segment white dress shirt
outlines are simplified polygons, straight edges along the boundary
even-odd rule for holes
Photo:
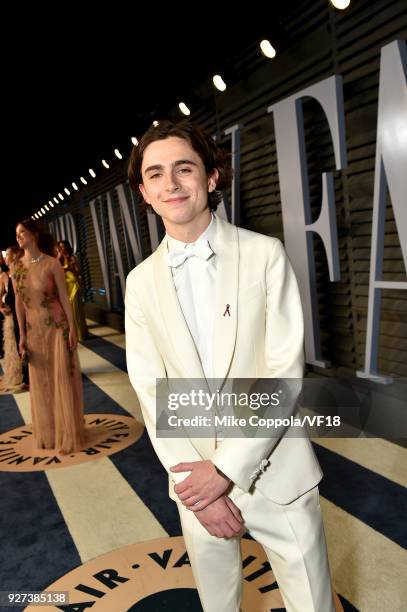
[[[216,271],[216,246],[215,242],[216,230],[216,217],[212,215],[209,225],[196,241],[207,240],[214,254],[207,260],[195,256],[187,258],[180,266],[171,268],[174,284],[182,311],[198,352],[206,378],[213,378],[213,338]],[[195,243],[186,243],[175,239],[167,234],[167,246],[169,252],[187,250],[193,247]]]

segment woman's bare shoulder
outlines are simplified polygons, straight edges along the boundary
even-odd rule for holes
[[[43,254],[44,260],[44,264],[51,270],[57,270],[62,269],[61,263],[59,261],[56,257],[51,256],[47,254]]]

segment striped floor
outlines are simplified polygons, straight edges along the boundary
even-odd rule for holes
[[[167,478],[145,433],[135,444],[111,456],[67,468],[42,472],[0,472],[0,533],[1,539],[0,590],[41,590],[77,566],[112,550],[139,542],[181,534],[176,507],[167,497]],[[375,439],[319,439],[314,445],[326,476],[320,487],[334,587],[345,609],[366,612],[400,612],[406,609],[407,593],[405,575],[407,562],[406,507],[406,450],[392,443]],[[113,329],[92,325],[91,338],[78,348],[83,371],[86,412],[134,416],[142,421],[137,400],[125,372],[124,337]],[[0,433],[30,422],[29,394],[0,396]]]

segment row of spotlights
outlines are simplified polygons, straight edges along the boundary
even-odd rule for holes
[[[56,204],[58,204],[65,199],[62,193],[58,193],[58,198],[54,196],[53,201],[49,199],[48,203],[52,208]],[[32,217],[33,219],[37,219],[51,209],[45,205],[45,207],[43,207],[36,213]],[[123,159],[123,156],[117,147],[114,151],[115,156],[119,159]],[[101,162],[105,169],[109,169],[110,167],[109,163],[104,159]],[[89,170],[89,174],[92,178],[96,178],[96,173],[91,167]],[[131,137],[131,141],[134,146],[138,145],[138,140],[135,136]],[[88,183],[85,177],[81,175],[80,180],[86,186]],[[72,188],[76,191],[78,191],[78,186],[76,182],[72,182]],[[67,196],[70,196],[71,194],[70,190],[65,186],[64,191]],[[158,125],[158,121],[154,121],[154,125]]]
[[[272,60],[276,55],[276,51],[269,40],[265,39],[260,42],[260,48],[264,56]],[[220,91],[226,91],[227,86],[224,80],[220,74],[215,74],[212,79],[214,86]],[[181,106],[182,102],[179,106],[182,112],[184,112]],[[188,115],[189,113],[183,113]]]
[[[272,59],[276,56],[276,51],[268,39],[263,39],[260,44],[260,48],[265,57]],[[215,87],[220,91],[225,91],[227,87],[226,84],[221,75],[214,75],[212,80]],[[350,0],[330,0],[334,7],[340,10],[346,9],[350,4]],[[191,112],[187,105],[183,101],[178,104],[180,110],[184,115],[189,116]],[[32,218],[37,218],[46,212],[43,207],[39,212],[34,214]],[[114,148],[114,153],[118,159],[122,159],[123,157],[119,150]],[[138,140],[135,136],[131,137],[131,141],[134,146],[138,146]],[[107,169],[111,168],[104,158],[101,164]],[[94,178],[97,176],[93,169],[89,169],[89,174]],[[87,186],[87,181],[82,175],[80,179],[83,184]],[[76,192],[78,188],[76,183],[72,181],[72,186]],[[156,119],[153,123],[154,127],[158,127],[159,123]],[[65,193],[69,196],[71,192],[66,188],[64,188]],[[57,194],[62,201],[64,198],[61,193]],[[56,204],[60,203],[55,196],[53,199]],[[54,203],[50,200],[49,201],[50,206],[54,208]],[[48,211],[49,209],[46,204],[44,208]]]
[[[32,218],[37,218],[43,214],[46,214],[42,207],[38,213],[33,214]],[[54,207],[54,203],[59,204],[59,201],[57,197],[53,197],[54,202],[50,199],[48,203],[52,207]],[[116,156],[120,159],[122,159],[122,155],[118,149],[115,149],[114,152]],[[90,167],[89,173],[92,178],[96,178],[96,174],[94,170]],[[110,169],[110,165],[103,158],[102,164],[105,168]],[[85,185],[87,185],[87,180],[82,175],[79,180]],[[70,190],[66,187],[63,189],[67,196],[70,196],[71,194]],[[72,182],[72,186],[75,191],[79,189],[76,182]],[[57,193],[61,202],[65,199],[62,193]],[[133,136],[131,140],[133,144],[138,144],[138,140]],[[49,207],[45,206],[46,211],[50,211]]]
[[[270,42],[266,40],[262,40],[260,46],[265,56],[270,57],[274,57],[276,53]],[[226,88],[226,84],[220,75],[215,75],[213,78],[213,83],[220,91],[224,91]],[[183,102],[179,102],[179,109],[184,115],[189,116],[191,112],[187,105]],[[118,159],[122,159],[123,157],[119,150],[114,148],[114,153]],[[138,142],[137,138],[133,136],[131,139],[132,145],[137,146]],[[102,159],[102,165],[108,170],[110,167],[106,160]],[[89,169],[89,173],[93,178],[97,177],[93,169]],[[80,179],[83,184],[87,185],[86,179],[81,175]],[[77,184],[73,182],[72,187],[76,190],[78,190]],[[71,195],[69,191],[66,187],[64,190],[67,195]],[[157,127],[159,123],[155,120],[153,123],[154,127]],[[58,194],[62,202],[63,198],[64,199],[62,195]],[[55,203],[59,203],[55,197],[54,199]]]

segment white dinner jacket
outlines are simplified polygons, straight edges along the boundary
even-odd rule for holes
[[[138,397],[148,432],[156,453],[170,476],[170,498],[178,500],[171,484],[183,480],[187,473],[171,474],[168,469],[177,463],[209,459],[238,486],[247,492],[253,485],[275,503],[287,504],[315,486],[323,476],[309,439],[284,436],[280,438],[228,438],[216,447],[215,436],[208,438],[157,438],[155,424],[156,378],[205,378],[200,359],[182,312],[175,289],[170,268],[166,260],[167,247],[165,238],[154,253],[131,271],[127,278],[125,310],[126,348],[128,374]],[[233,225],[217,216],[216,244],[217,270],[215,303],[207,306],[214,310],[214,331],[213,364],[214,378],[303,378],[303,316],[296,278],[280,241]],[[230,316],[223,316],[228,303]]]

